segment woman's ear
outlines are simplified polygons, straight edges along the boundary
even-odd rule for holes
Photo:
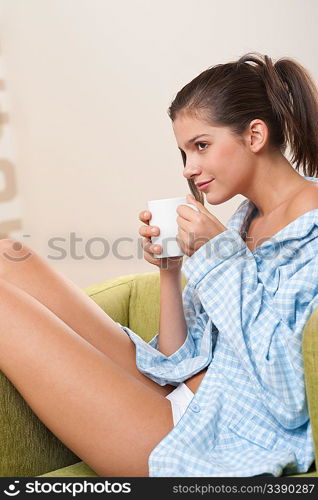
[[[264,121],[259,119],[254,119],[256,120],[251,121],[246,134],[247,135],[246,139],[247,139],[250,150],[254,153],[256,153],[262,149],[267,143],[269,136],[269,131],[267,125]]]

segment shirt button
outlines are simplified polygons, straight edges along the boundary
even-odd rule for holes
[[[190,407],[191,410],[196,413],[200,412],[200,407],[199,405],[194,403],[195,404],[191,404]]]

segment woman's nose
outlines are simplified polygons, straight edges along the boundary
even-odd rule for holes
[[[190,165],[190,164],[185,166],[183,171],[183,175],[186,179],[190,179],[194,176],[198,176],[200,174],[200,170],[198,166]]]

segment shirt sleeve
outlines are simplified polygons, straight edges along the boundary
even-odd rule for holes
[[[301,321],[286,322],[275,305],[275,301],[266,289],[259,276],[256,260],[237,231],[233,229],[227,229],[202,246],[183,264],[182,271],[188,280],[188,284],[195,289],[205,310],[217,328],[219,340],[223,337],[239,358],[253,383],[265,406],[284,428],[296,428],[308,420],[302,358],[302,330],[307,319],[317,305],[318,285],[313,288],[311,275],[311,289],[304,290],[308,300],[304,309],[301,299],[305,281],[297,279],[285,285],[289,287],[288,302],[284,306],[289,310],[297,310],[302,307]],[[303,269],[302,276],[312,272],[313,268],[309,261]],[[317,275],[314,282],[318,283]]]
[[[183,299],[185,296],[185,303],[184,312],[187,325],[187,335],[183,344],[173,353],[169,357],[158,350],[158,342],[159,334],[156,334],[148,343],[144,340],[136,333],[130,329],[119,324],[129,336],[136,346],[136,366],[142,373],[160,385],[167,385],[165,384],[177,385],[202,369],[210,363],[212,355],[212,337],[215,337],[215,328],[211,335],[210,328],[211,322],[207,313],[203,311],[201,303],[191,303],[190,296],[194,293],[186,286],[183,292]]]

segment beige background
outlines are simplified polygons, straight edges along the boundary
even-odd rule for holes
[[[124,274],[158,270],[143,260],[140,244],[138,214],[146,205],[147,200],[185,195],[189,190],[183,177],[181,157],[176,145],[167,109],[174,96],[181,87],[209,66],[235,59],[249,50],[269,54],[274,59],[284,56],[294,57],[310,70],[313,77],[318,81],[317,42],[318,1],[314,0],[269,0],[257,3],[253,0],[230,1],[198,0],[163,0],[159,2],[143,0],[3,0],[0,4],[1,26],[0,54],[2,73],[2,111],[8,114],[9,120],[2,130],[0,155],[2,160],[10,160],[9,177],[15,180],[17,188],[12,193],[12,199],[0,201],[1,227],[11,227],[8,235],[20,238],[50,261],[52,265],[82,287]],[[207,207],[224,223],[244,197],[238,196],[221,205]],[[111,245],[118,242],[120,254],[129,258],[119,259]],[[61,238],[54,245],[63,249],[63,254],[53,249],[53,238]],[[3,192],[7,181],[2,171],[0,188]],[[22,221],[21,226],[8,224],[10,220]],[[132,240],[120,243],[119,238],[128,238]],[[107,242],[110,247],[108,257],[105,251]]]

